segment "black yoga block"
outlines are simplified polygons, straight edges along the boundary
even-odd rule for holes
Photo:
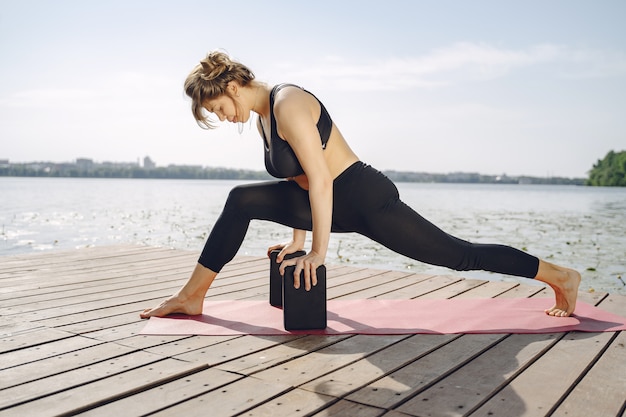
[[[274,250],[270,252],[270,292],[269,301],[272,306],[278,307],[282,307],[283,289],[283,282],[279,270],[280,264],[276,262],[277,255],[280,253],[280,250]],[[307,253],[304,251],[299,251],[286,255],[283,259],[290,259],[296,257],[303,256]]]
[[[300,288],[296,289],[293,284],[293,275],[295,266],[286,267],[285,272],[283,286],[283,306],[284,328],[287,330],[302,330],[323,329],[327,328],[326,271],[325,265],[321,265],[316,269],[317,285],[311,287],[310,291],[305,291],[304,278],[304,271],[300,275]]]

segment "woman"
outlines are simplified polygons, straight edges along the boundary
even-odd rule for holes
[[[578,272],[546,262],[519,250],[504,245],[473,244],[447,234],[423,218],[400,200],[395,185],[381,173],[361,162],[349,146],[321,102],[312,94],[297,86],[283,84],[272,88],[255,80],[254,73],[222,52],[212,52],[195,67],[185,82],[185,92],[191,99],[193,115],[202,128],[214,128],[207,112],[216,116],[221,122],[246,123],[253,112],[258,115],[257,126],[264,143],[266,168],[270,174],[283,180],[234,187],[230,193],[222,213],[211,232],[192,275],[180,290],[157,306],[143,311],[140,317],[163,316],[171,313],[200,314],[205,295],[221,268],[235,256],[245,236],[250,220],[255,219],[269,220],[294,228],[292,241],[270,247],[268,252],[274,249],[282,249],[277,259],[282,275],[286,266],[295,265],[294,286],[300,287],[300,272],[304,271],[304,285],[307,290],[317,283],[315,269],[324,263],[331,232],[358,232],[401,254],[423,262],[459,270],[484,270],[540,280],[553,288],[556,300],[554,306],[545,311],[549,315],[563,317],[571,315],[575,308],[578,288],[581,278]],[[283,261],[285,255],[303,249],[307,230],[312,230],[312,248],[305,256]]]

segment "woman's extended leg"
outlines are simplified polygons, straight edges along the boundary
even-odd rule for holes
[[[343,213],[339,206],[348,207],[343,221],[352,221],[351,228],[396,252],[416,260],[457,270],[482,270],[529,278],[534,278],[550,285],[556,293],[556,303],[546,313],[555,316],[568,316],[574,311],[581,274],[573,270],[548,263],[517,249],[505,245],[473,243],[462,240],[448,234],[424,218],[399,199],[397,187],[382,174],[371,168],[365,168],[350,185],[351,190],[368,190],[354,193],[347,199],[335,202],[335,208],[338,213]]]
[[[383,216],[375,216],[376,225],[370,228],[365,234],[393,250],[420,261],[432,264],[444,266],[457,270],[482,270],[535,279],[547,283],[554,290],[556,301],[554,306],[546,311],[548,315],[563,317],[571,315],[575,308],[581,276],[577,271],[546,262],[512,247],[502,245],[470,243],[449,235],[433,225],[399,201],[399,207],[389,208],[389,212]]]

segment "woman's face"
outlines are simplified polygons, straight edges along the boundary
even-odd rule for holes
[[[232,99],[226,95],[221,95],[215,98],[207,100],[204,104],[205,109],[218,117],[220,121],[236,122],[237,114],[236,109]]]
[[[207,100],[203,105],[206,110],[216,115],[220,121],[227,121],[233,123],[241,122],[242,123],[247,122],[250,116],[249,112],[244,112],[240,104],[232,97],[226,94],[223,94],[215,98]]]

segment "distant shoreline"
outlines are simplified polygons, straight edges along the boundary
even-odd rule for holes
[[[71,178],[114,178],[159,179],[195,179],[218,180],[267,180],[274,179],[265,171],[260,171],[218,167],[206,167],[195,165],[169,165],[165,167],[157,167],[147,156],[142,167],[138,163],[110,162],[95,162],[91,159],[79,158],[75,162],[65,163],[43,162],[11,163],[7,160],[0,160],[0,177],[48,177]],[[477,173],[456,172],[443,174],[405,171],[386,170],[381,171],[395,182],[444,183],[517,184],[582,185],[586,185],[587,178],[545,177],[495,175],[485,175]]]
[[[0,177],[39,178],[73,178],[126,179],[161,179],[184,180],[270,180],[275,179],[263,171],[253,171],[230,169],[215,169],[207,168],[199,172],[164,172],[157,170],[143,172],[131,171],[112,171],[88,173],[77,172],[65,173],[48,173],[44,172],[22,173],[8,173],[0,168]],[[381,171],[393,181],[399,183],[432,183],[477,184],[562,185],[586,186],[586,179],[578,178],[515,176],[496,176],[467,173],[439,174],[413,172]]]

